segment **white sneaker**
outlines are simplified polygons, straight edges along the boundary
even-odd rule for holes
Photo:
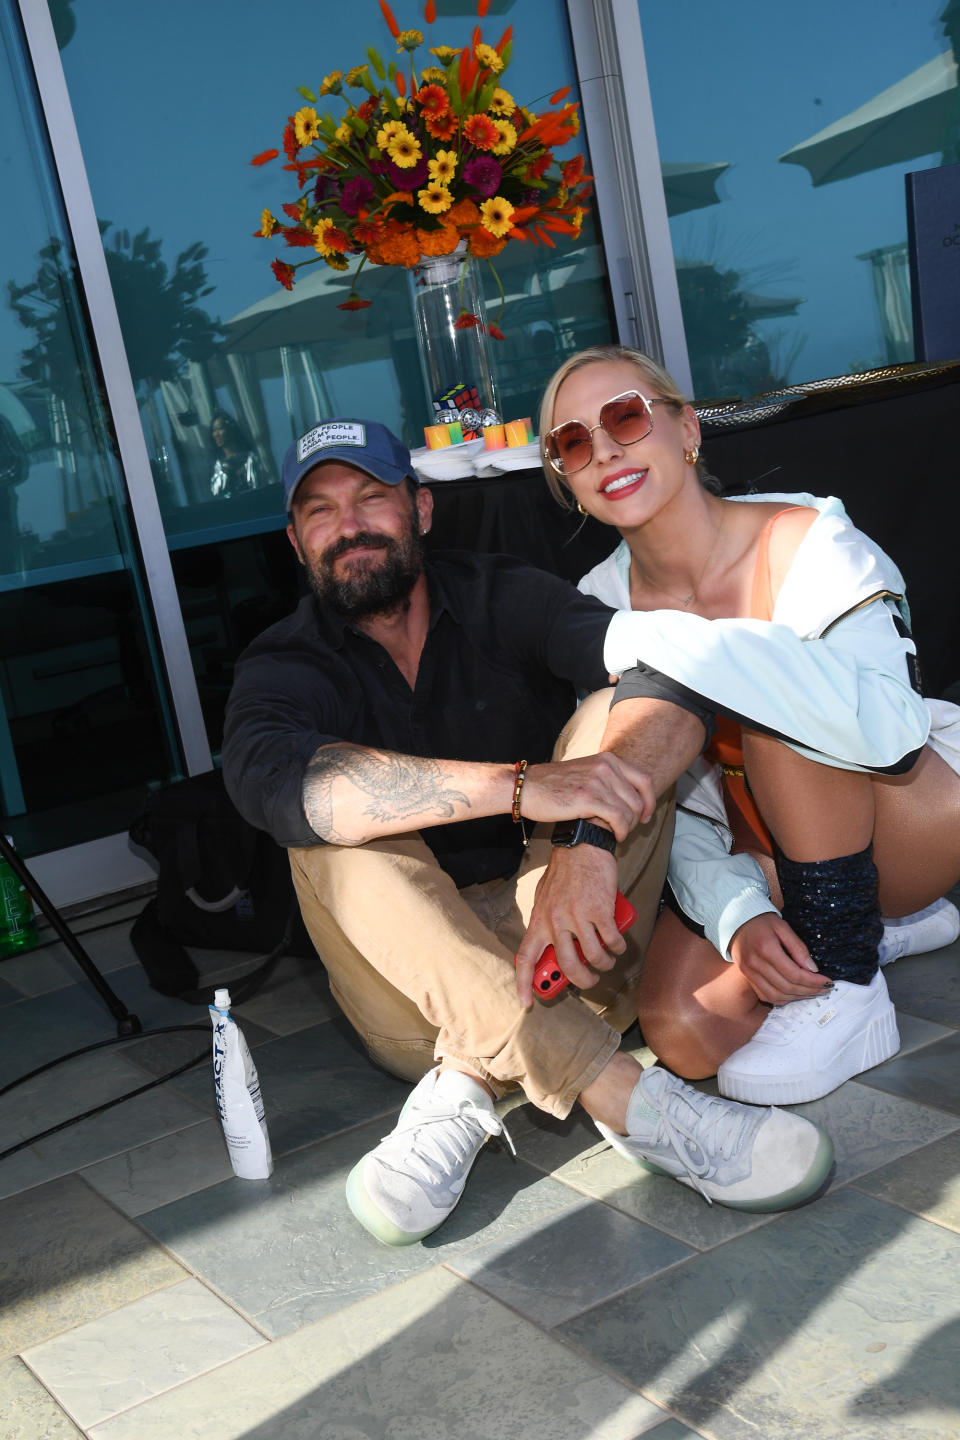
[[[411,1092],[392,1133],[357,1163],[346,1180],[346,1198],[353,1215],[372,1234],[385,1244],[396,1246],[416,1243],[437,1228],[457,1206],[476,1155],[490,1136],[503,1134],[512,1150],[512,1143],[484,1086],[467,1075],[438,1067],[428,1073]]]
[[[910,915],[892,919],[884,917],[884,929],[879,948],[879,964],[884,966],[907,955],[933,951],[953,943],[960,935],[960,912],[950,900],[945,897]]]
[[[754,1037],[721,1064],[716,1077],[722,1095],[753,1103],[795,1104],[811,1101],[830,1093],[846,1080],[877,1065],[898,1052],[900,1043],[895,1013],[883,975],[878,971],[868,986],[837,980],[829,991],[811,998],[794,1000],[770,1010]]]
[[[717,1201],[730,1208],[755,1212],[779,1211],[804,1203],[822,1187],[833,1165],[834,1149],[828,1134],[805,1118],[774,1109],[749,1107],[706,1095],[656,1065],[643,1071],[627,1105],[627,1135],[621,1135],[595,1120],[596,1126],[619,1154],[649,1170],[667,1174],[699,1192],[709,1202]]]

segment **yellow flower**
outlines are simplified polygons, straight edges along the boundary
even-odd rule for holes
[[[420,77],[421,85],[435,83],[444,84],[446,79],[446,73],[441,67],[427,67],[420,71]]]
[[[521,117],[527,127],[534,123],[536,119],[536,115],[527,108],[523,106],[519,107]]]
[[[505,235],[512,227],[512,217],[515,209],[510,202],[501,196],[495,196],[484,201],[480,208],[481,224],[489,233],[499,238]]]
[[[437,150],[435,158],[429,160],[428,167],[430,178],[444,185],[448,185],[454,177],[456,171],[457,159],[456,150]]]
[[[348,144],[353,137],[353,133],[349,125],[348,126],[344,120],[337,128],[335,132],[334,139],[341,144]]]
[[[577,236],[579,236],[585,211],[582,207],[577,207],[574,211],[571,217],[571,221]]]
[[[412,51],[424,43],[424,35],[419,30],[413,29],[401,31],[396,37],[398,51]]]
[[[280,227],[279,221],[273,216],[270,210],[265,208],[262,212],[260,236],[268,237],[275,233]]]
[[[516,111],[517,107],[511,95],[502,88],[496,88],[488,110],[496,116],[509,117]]]
[[[500,56],[494,48],[488,45],[481,43],[476,45],[474,53],[476,58],[482,66],[496,74],[500,73],[503,68],[503,62]]]
[[[324,257],[326,264],[331,268],[337,271],[345,271],[349,269],[349,262],[340,254],[334,252]]]
[[[386,147],[387,153],[395,164],[402,169],[411,168],[420,160],[422,151],[420,143],[410,131],[404,126],[400,126],[399,130],[391,136]]]
[[[509,153],[517,146],[517,133],[511,122],[505,119],[495,119],[493,122],[499,131],[501,138],[499,143],[492,148],[492,155],[505,155]]]
[[[347,71],[345,78],[345,83],[349,86],[355,88],[364,87],[365,81],[369,74],[369,67],[366,64],[353,67]]]
[[[452,197],[447,187],[438,180],[432,179],[426,187],[421,189],[417,192],[420,205],[424,210],[431,214],[439,214],[449,209],[452,203]]]
[[[406,128],[400,120],[388,120],[377,133],[377,147],[382,151],[386,149],[390,141],[399,130],[407,133]]]
[[[447,46],[431,47],[429,54],[433,55],[439,60],[441,65],[446,67],[459,55],[459,51]]]
[[[325,237],[327,232],[334,228],[334,221],[330,218],[323,218],[313,227],[314,241],[314,247],[320,255],[327,257],[338,253],[333,247],[328,244]]]
[[[580,121],[578,112],[574,111],[570,118],[571,131],[570,132],[572,137],[576,137],[579,133],[580,127]]]
[[[328,94],[338,94],[342,92],[343,74],[341,70],[334,70],[329,75],[324,78],[319,90],[319,95],[322,97]]]
[[[294,117],[294,130],[299,145],[303,147],[314,141],[319,133],[319,121],[315,110],[311,107],[305,107],[296,113]]]

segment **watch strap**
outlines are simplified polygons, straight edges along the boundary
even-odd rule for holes
[[[562,835],[558,835],[555,830],[552,841],[555,845],[571,848],[583,843],[589,844],[612,853],[616,851],[617,841],[612,831],[581,818],[572,831],[566,830]]]

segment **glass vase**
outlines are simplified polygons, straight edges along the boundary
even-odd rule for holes
[[[444,396],[461,387],[477,391],[480,410],[492,410],[501,415],[494,375],[484,302],[475,260],[467,254],[466,240],[461,240],[456,250],[445,256],[423,256],[418,266],[410,272],[412,304],[420,358],[427,399],[423,423],[430,426],[439,419],[434,408]],[[463,324],[465,315],[477,323]]]

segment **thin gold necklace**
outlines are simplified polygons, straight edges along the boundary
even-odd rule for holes
[[[706,575],[708,567],[717,547],[726,516],[726,511],[724,507],[710,547],[692,590],[686,597],[681,597],[658,586],[660,592],[676,602],[686,609],[692,604]],[[648,581],[635,560],[636,572],[642,586],[647,587]]]

